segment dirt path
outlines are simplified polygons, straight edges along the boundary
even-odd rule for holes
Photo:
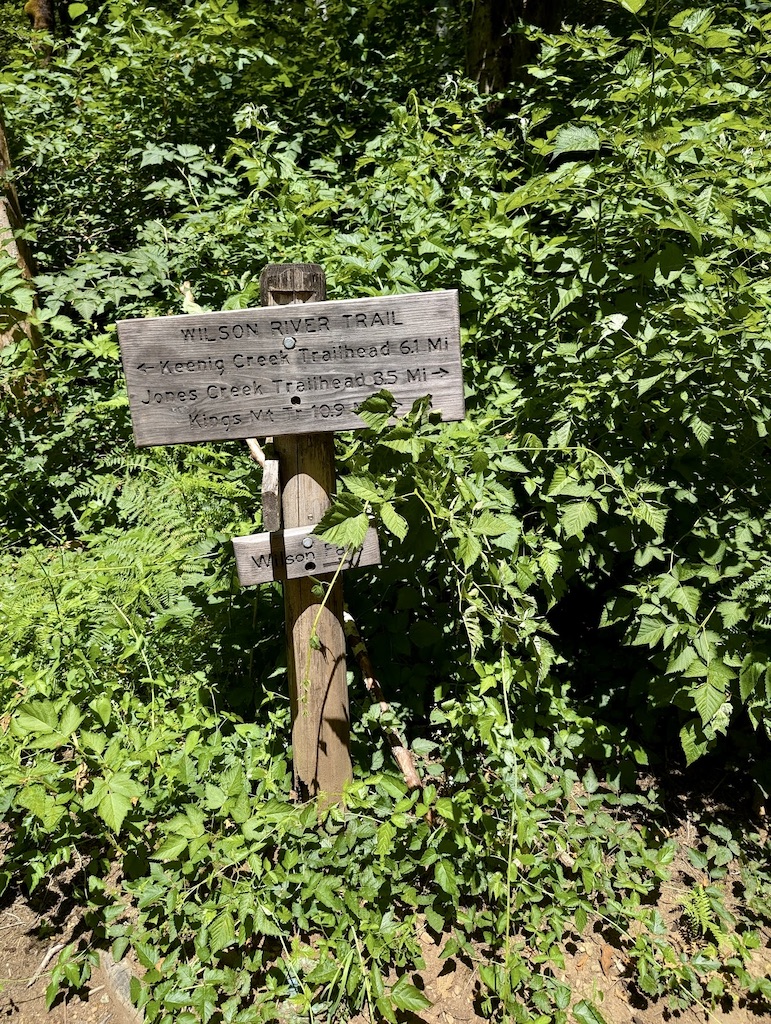
[[[46,1009],[45,994],[57,953],[46,963],[49,953],[61,946],[64,936],[71,932],[73,921],[66,922],[61,933],[50,933],[43,919],[21,897],[11,901],[5,900],[0,910],[0,1018],[17,1024],[137,1024],[138,1018],[135,1012],[124,1004],[111,978],[100,968],[95,971],[84,992],[66,1001],[60,1000],[50,1011]]]

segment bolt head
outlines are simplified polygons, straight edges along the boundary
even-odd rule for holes
[[[289,336],[285,336],[283,339],[283,344],[286,349],[293,349],[296,345],[296,338]]]

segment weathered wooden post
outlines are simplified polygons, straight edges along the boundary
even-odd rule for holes
[[[292,713],[292,742],[295,786],[301,799],[322,795],[327,801],[339,798],[352,775],[349,745],[350,726],[343,616],[343,588],[340,576],[334,583],[319,565],[317,575],[326,585],[323,599],[313,578],[286,579],[284,592],[289,684]],[[279,464],[283,530],[316,525],[323,517],[335,488],[334,434],[315,433],[277,437],[274,442]],[[326,300],[326,281],[323,269],[316,264],[277,264],[266,266],[261,275],[261,304],[271,306]],[[294,346],[296,339],[288,334],[284,343]]]

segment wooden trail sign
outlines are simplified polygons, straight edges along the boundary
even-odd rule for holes
[[[330,505],[335,486],[333,431],[364,427],[356,411],[361,402],[384,388],[393,394],[402,412],[427,393],[445,421],[464,418],[457,291],[449,291],[326,302],[325,274],[316,264],[268,265],[261,275],[261,309],[120,321],[118,331],[136,444],[142,446],[243,438],[259,451],[254,435],[273,435],[277,461],[264,461],[264,522],[272,532],[233,539],[241,585],[282,580],[284,589],[295,789],[301,798],[339,799],[352,776],[349,746],[349,722],[342,582],[336,570],[380,563],[377,534],[370,528],[360,550],[347,553],[311,533]]]
[[[283,436],[362,428],[364,424],[355,410],[366,399],[384,388],[394,394],[399,412],[407,412],[415,400],[430,393],[433,406],[446,421],[464,418],[457,291],[433,292],[303,304],[301,310],[277,304],[264,308],[119,321],[118,330],[136,445],[142,446],[254,437],[258,435]]]
[[[312,533],[313,527],[300,527],[279,532],[255,534],[233,539],[238,576],[242,586],[255,585],[276,580],[281,581],[335,573],[342,564],[342,570],[381,563],[377,530],[370,528],[361,547],[352,551],[327,543]]]

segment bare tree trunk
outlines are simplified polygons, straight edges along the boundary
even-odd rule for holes
[[[564,7],[564,0],[474,0],[467,38],[466,70],[468,75],[476,80],[483,92],[495,92],[520,77],[524,66],[533,57],[533,48],[520,29],[527,24],[549,31],[558,31]]]
[[[32,258],[25,244],[17,237],[17,233],[23,225],[23,221],[16,191],[13,185],[8,179],[10,168],[10,157],[3,122],[0,114],[0,252],[4,252],[17,262],[25,278],[31,281],[33,277],[33,269]],[[0,321],[0,350],[13,340],[18,330],[24,331],[35,345],[37,341],[34,330],[27,320],[22,320],[4,328]]]
[[[53,0],[27,0],[24,9],[25,13],[29,16],[33,30],[43,30],[53,33],[55,26],[55,10]]]

